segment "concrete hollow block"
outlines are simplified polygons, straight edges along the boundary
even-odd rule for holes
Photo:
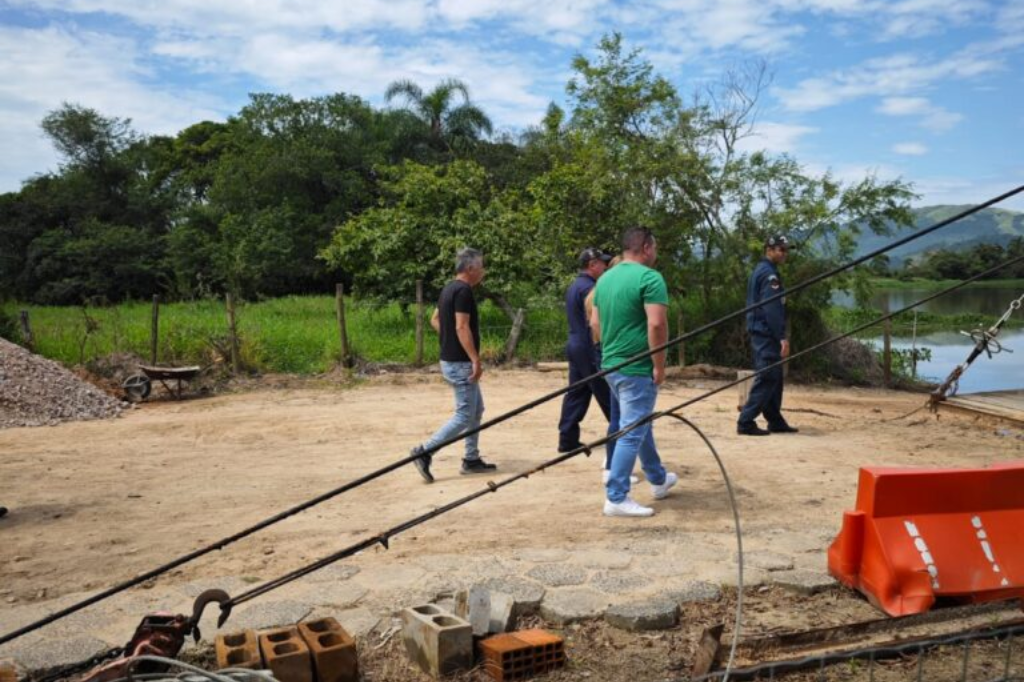
[[[358,656],[355,640],[333,617],[328,617],[298,624],[300,634],[310,650],[317,682],[358,682],[359,678]]]
[[[260,634],[259,639],[260,649],[267,669],[272,671],[279,682],[314,682],[312,662],[309,648],[295,627],[289,627],[265,631]]]
[[[466,621],[433,605],[428,604],[404,609],[401,614],[403,625],[402,635],[409,658],[424,671],[436,678],[458,671],[471,668],[473,664],[473,637],[472,626]]]
[[[248,629],[237,632],[218,635],[215,640],[215,650],[217,663],[219,669],[228,668],[262,669],[263,664],[255,631]]]

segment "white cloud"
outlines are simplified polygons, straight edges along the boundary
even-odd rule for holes
[[[897,154],[909,156],[921,156],[928,153],[928,147],[922,143],[914,142],[905,142],[901,143],[893,144],[892,151]]]
[[[763,121],[757,123],[751,135],[742,139],[737,146],[739,150],[744,152],[765,151],[773,153],[794,154],[802,137],[819,132],[817,128],[805,126]]]
[[[0,72],[0,139],[4,139],[4,153],[0,159],[0,191],[13,190],[30,175],[55,168],[56,155],[40,132],[39,123],[48,111],[55,109],[63,102],[72,102],[96,109],[105,115],[131,118],[135,129],[148,133],[171,134],[199,120],[223,118],[218,101],[213,97],[199,92],[173,93],[147,87],[140,83],[152,74],[139,57],[137,46],[133,41],[92,33],[73,34],[58,28],[26,29],[0,26],[0,61],[7,67]]]
[[[880,113],[892,116],[911,116],[918,117],[922,126],[934,132],[940,132],[948,130],[963,120],[963,116],[958,113],[948,111],[941,107],[933,105],[926,97],[892,97],[883,99],[877,110]]]
[[[912,54],[899,54],[869,60],[853,68],[835,71],[826,76],[805,79],[792,88],[777,87],[774,92],[786,108],[795,111],[814,111],[864,97],[879,96],[884,97],[907,96],[937,83],[950,80],[964,80],[1001,70],[1004,64],[1001,58],[977,54],[972,50],[963,50],[946,58],[931,62]]]

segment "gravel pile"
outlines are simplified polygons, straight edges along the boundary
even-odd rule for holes
[[[60,364],[31,353],[23,348],[0,338],[0,428],[27,426],[53,425],[61,422],[118,417],[123,408],[123,404],[89,383],[79,378]]]

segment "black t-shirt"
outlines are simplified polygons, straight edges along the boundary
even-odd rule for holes
[[[472,289],[467,283],[459,280],[453,280],[446,285],[442,291],[438,301],[440,332],[440,359],[449,362],[469,362],[470,359],[459,341],[456,331],[455,312],[468,313],[470,317],[470,325],[475,347],[479,354],[480,346],[480,339],[478,313]]]

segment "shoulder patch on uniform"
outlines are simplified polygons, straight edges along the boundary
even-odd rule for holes
[[[768,279],[769,286],[773,289],[779,289],[781,285],[779,278],[775,275],[771,275]]]

